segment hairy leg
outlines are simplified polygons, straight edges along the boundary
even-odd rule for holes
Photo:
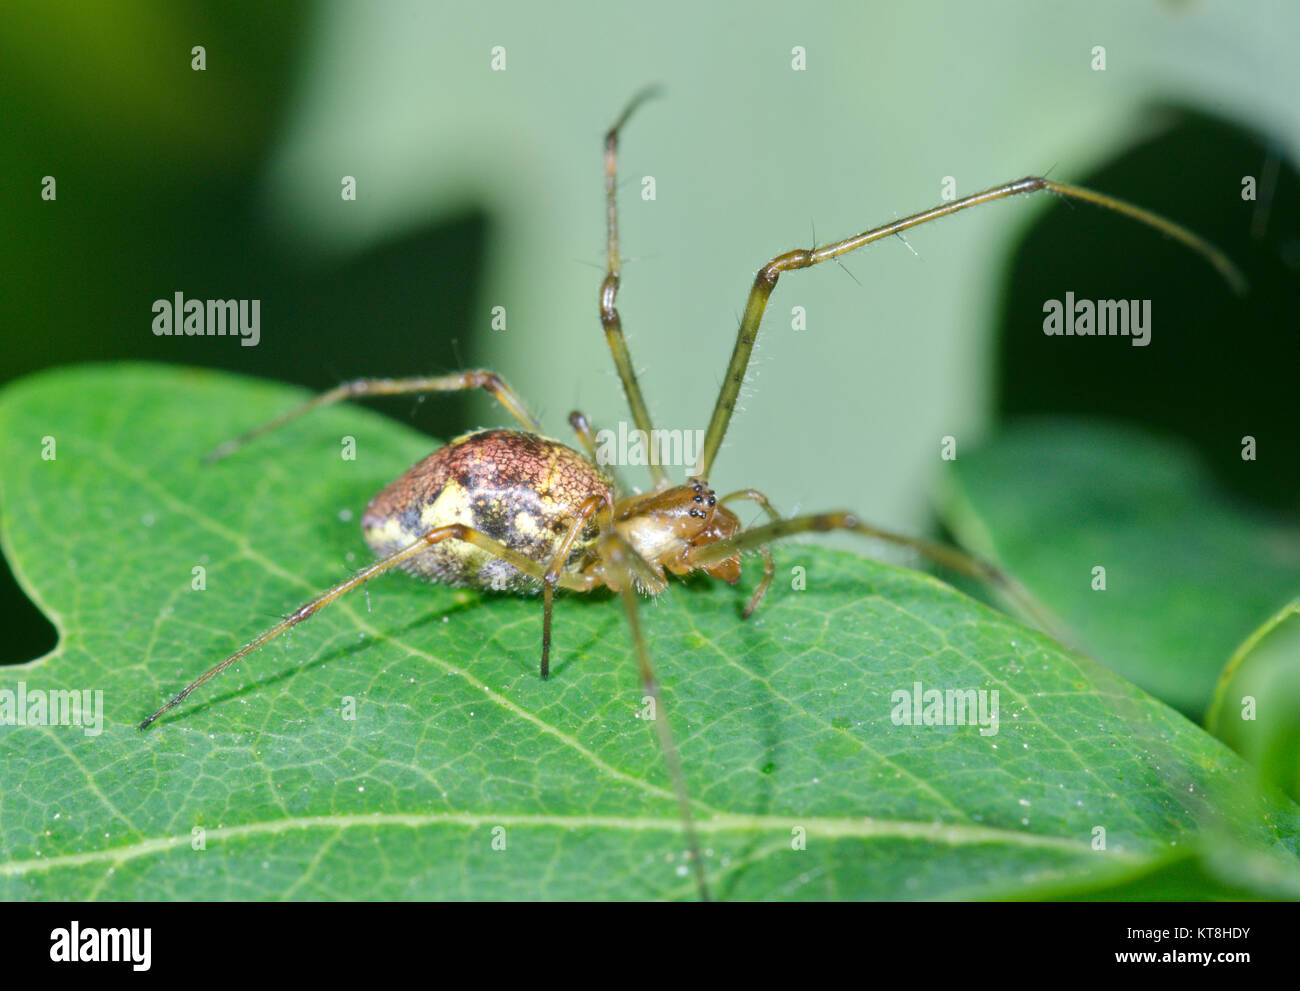
[[[542,577],[544,606],[542,650],[539,675],[544,679],[548,677],[554,591],[563,574],[563,567],[578,537],[591,520],[604,506],[605,512],[604,527],[608,528],[613,507],[608,495],[594,495],[587,498],[580,507]]]
[[[618,574],[619,593],[623,602],[644,691],[652,701],[655,727],[661,750],[673,784],[683,823],[683,829],[691,857],[694,876],[702,900],[709,900],[709,890],[682,768],[667,716],[664,710],[658,681],[639,622],[638,602],[633,580],[639,556],[630,543],[612,531],[608,531],[601,543],[601,555],[606,567]]]
[[[571,427],[590,459],[594,462],[613,479],[616,496],[621,496],[626,489],[615,466],[611,464],[601,464],[598,459],[598,447],[595,433],[588,418],[582,412],[574,410],[570,413],[568,419]]]
[[[460,523],[433,529],[408,545],[370,565],[301,606],[282,621],[258,636],[198,678],[140,724],[140,729],[145,729],[162,715],[180,703],[194,691],[241,659],[310,617],[348,592],[410,559],[435,544],[448,539],[460,540],[477,546],[505,560],[520,570],[540,580],[545,578],[546,572],[543,567],[484,534]],[[588,591],[597,583],[589,577],[561,574],[558,579],[560,585],[580,591]]]
[[[775,576],[775,563],[769,547],[764,543],[758,548],[764,563],[764,575],[743,612],[742,617],[747,619],[752,615],[767,592]],[[772,521],[779,521],[780,517],[763,493],[751,488],[734,492],[722,497],[719,501],[723,504],[735,500],[751,501],[757,503],[767,514]]]
[[[693,475],[708,478],[732,416],[768,300],[783,273],[809,267],[838,257],[881,239],[968,208],[1012,196],[1046,190],[1065,197],[1085,201],[1122,214],[1178,240],[1207,259],[1234,289],[1241,291],[1246,282],[1227,257],[1193,232],[1156,214],[1118,199],[1086,189],[1037,177],[1026,177],[917,213],[834,243],[810,249],[797,249],[778,256],[759,270],[749,295],[733,350],[706,434],[701,453]]]
[[[435,392],[461,391],[480,387],[488,392],[530,432],[539,433],[541,428],[514,391],[506,382],[494,373],[479,369],[439,376],[394,379],[386,378],[361,378],[342,384],[217,447],[204,458],[205,462],[211,463],[225,458],[253,439],[276,429],[312,410],[346,400],[366,396],[387,396]]]
[[[844,530],[911,549],[940,565],[990,584],[1009,599],[1045,632],[1066,644],[1072,639],[1059,622],[1017,581],[996,566],[949,546],[884,530],[861,522],[855,515],[844,511],[807,515],[778,521],[744,531],[735,536],[701,548],[691,559],[697,567],[704,567],[748,550],[803,533]]]
[[[623,332],[620,316],[616,307],[616,300],[620,282],[621,261],[619,251],[617,202],[616,195],[618,140],[621,128],[639,105],[655,93],[650,89],[638,94],[628,105],[606,135],[604,159],[607,229],[607,270],[599,294],[600,318],[635,424],[648,437],[655,437],[652,421],[638,382]],[[649,467],[655,488],[662,488],[670,482],[664,468],[652,461]]]

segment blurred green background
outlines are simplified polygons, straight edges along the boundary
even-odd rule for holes
[[[611,427],[626,416],[596,313],[603,254],[600,136],[629,97],[650,82],[664,89],[628,126],[623,152],[623,320],[658,427],[705,426],[754,271],[777,252],[839,237],[937,203],[948,175],[961,195],[1033,172],[1094,186],[1163,212],[1212,238],[1249,272],[1251,296],[1234,299],[1201,260],[1131,223],[1043,197],[982,208],[895,240],[783,280],[772,301],[741,406],[713,475],[719,488],[761,487],[783,512],[845,507],[878,524],[915,533],[931,529],[942,436],[975,446],[1003,416],[1044,411],[1097,413],[1141,422],[1189,440],[1243,502],[1286,517],[1300,511],[1294,384],[1300,201],[1297,180],[1300,7],[1293,2],[893,3],[734,4],[129,2],[58,5],[12,0],[0,16],[1,211],[9,246],[0,258],[0,382],[51,366],[90,360],[142,359],[215,367],[323,388],[357,375],[401,375],[486,365],[506,376],[558,437],[572,407]],[[1153,298],[1153,347],[1108,339],[1066,349],[1041,334],[1042,301],[1065,294]],[[247,349],[231,338],[155,338],[150,305],[179,290],[194,298],[260,298],[262,343]],[[377,401],[374,405],[439,437],[506,418],[479,396]],[[53,635],[6,574],[0,578],[1,660],[26,660],[49,648]],[[1268,204],[1241,201],[1244,175],[1273,176]],[[1239,438],[1254,434],[1267,461],[1242,463]],[[357,177],[357,201],[340,199],[341,177]],[[490,330],[492,307],[506,306],[507,330]],[[44,175],[57,178],[57,201],[40,199]],[[791,307],[807,309],[807,330],[791,330]],[[494,46],[505,47],[506,71],[491,71]],[[655,177],[656,199],[641,199],[642,176]],[[205,47],[206,70],[191,69],[194,45]],[[1094,71],[1094,45],[1106,47],[1106,70]],[[806,70],[791,68],[796,45],[806,51]],[[231,409],[231,434],[249,425]]]

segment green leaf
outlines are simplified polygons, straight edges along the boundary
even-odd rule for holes
[[[619,606],[608,594],[563,598],[557,608],[557,662],[548,681],[538,679],[539,603],[385,576],[239,664],[143,734],[134,725],[166,697],[279,616],[369,559],[356,525],[366,498],[433,446],[427,438],[361,409],[340,406],[303,419],[210,469],[198,460],[212,445],[300,400],[297,390],[215,374],[142,365],[67,369],[18,382],[0,394],[2,544],[23,586],[58,627],[60,646],[46,658],[0,670],[0,691],[103,690],[105,716],[99,736],[76,726],[0,726],[0,898],[693,898],[669,781],[651,728],[637,718],[642,696]],[[787,545],[778,553],[779,580],[753,620],[739,620],[755,568],[739,590],[704,578],[681,583],[643,611],[717,895],[736,899],[1024,897],[1123,883],[1201,850],[1243,851],[1215,869],[1253,893],[1295,894],[1300,808],[1252,790],[1250,770],[1228,748],[1108,671],[924,575],[809,546]],[[982,736],[975,725],[895,725],[893,693],[925,688],[999,691],[998,733]],[[340,458],[342,437],[356,438],[356,461]],[[788,576],[805,568],[807,589],[796,592]],[[356,698],[356,719],[341,717],[344,698]],[[205,568],[206,590],[193,590],[195,566]]]
[[[1268,519],[1229,499],[1185,448],[1133,428],[1074,419],[1032,418],[1004,429],[994,441],[953,461],[943,502],[944,521],[964,545],[1001,562],[1076,634],[1081,648],[1126,678],[1195,719],[1203,713],[1225,661],[1245,636],[1300,589],[1300,532],[1292,525]],[[1105,568],[1105,590],[1093,589],[1096,567]]]

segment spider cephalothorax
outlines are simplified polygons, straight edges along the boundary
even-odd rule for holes
[[[692,478],[675,486],[661,464],[651,463],[651,491],[621,495],[615,479],[598,464],[595,437],[586,417],[576,411],[568,418],[587,455],[546,437],[521,400],[499,376],[485,370],[403,379],[361,379],[345,384],[216,449],[210,460],[230,454],[246,441],[319,406],[354,397],[486,389],[522,426],[524,430],[485,430],[460,437],[415,465],[372,499],[361,521],[365,538],[379,560],[309,602],[201,676],[141,724],[142,729],[235,662],[375,576],[395,567],[442,582],[510,592],[543,592],[541,675],[548,673],[554,590],[585,592],[604,586],[621,594],[644,689],[657,702],[658,685],[638,620],[636,591],[657,595],[667,587],[665,571],[680,575],[698,570],[735,584],[740,578],[742,553],[756,551],[762,556],[764,573],[742,614],[749,617],[776,575],[769,543],[805,532],[844,530],[905,546],[951,568],[995,584],[1034,614],[1032,601],[1003,573],[955,549],[870,527],[848,512],[817,513],[782,520],[759,490],[744,488],[718,498],[707,482],[734,410],[768,300],[783,273],[816,265],[940,217],[1010,196],[1044,190],[1118,211],[1200,251],[1236,288],[1244,284],[1230,261],[1196,235],[1154,214],[1099,193],[1031,176],[943,204],[828,245],[787,252],[758,269]],[[600,319],[637,429],[648,437],[656,434],[627,349],[616,301],[621,278],[615,189],[618,133],[638,101],[634,101],[605,136],[605,182],[607,227],[606,273],[599,291]],[[653,719],[675,790],[700,892],[707,897],[706,876],[694,830],[690,802],[666,717]],[[734,500],[754,501],[770,521],[747,530],[723,504]]]
[[[620,501],[615,510],[613,526],[647,563],[651,564],[662,583],[664,569],[680,576],[697,569],[694,558],[698,549],[734,536],[742,530],[738,517],[719,503],[716,495],[702,479],[691,479],[688,483]],[[738,553],[720,562],[702,568],[706,573],[734,584],[740,580],[740,557]],[[644,589],[653,592],[661,591],[664,585]]]

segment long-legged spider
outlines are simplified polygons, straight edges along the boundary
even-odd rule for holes
[[[222,459],[252,439],[318,407],[357,397],[486,389],[525,429],[488,429],[461,436],[419,462],[371,499],[362,519],[363,536],[379,560],[306,603],[198,678],[139,725],[144,729],[216,675],[340,597],[394,567],[448,584],[543,596],[540,676],[548,676],[555,589],[588,592],[603,586],[621,595],[645,691],[656,702],[654,724],[675,792],[700,894],[707,899],[708,887],[681,767],[668,720],[660,707],[657,677],[639,625],[637,593],[656,596],[667,588],[666,572],[684,576],[696,570],[737,584],[744,552],[760,552],[764,573],[742,614],[749,618],[770,587],[776,570],[768,544],[804,532],[842,530],[904,546],[946,567],[993,584],[1034,614],[1032,599],[1002,571],[954,548],[872,527],[844,510],[782,519],[760,491],[746,487],[718,498],[708,481],[740,391],[766,305],[782,273],[829,261],[870,243],[968,208],[1023,193],[1045,190],[1117,211],[1175,238],[1201,254],[1235,287],[1243,283],[1232,262],[1201,238],[1169,220],[1101,193],[1030,176],[917,213],[831,244],[783,253],[759,269],[748,298],[735,344],[696,465],[685,483],[674,484],[661,464],[651,459],[652,490],[625,495],[614,478],[598,466],[595,434],[581,412],[568,419],[586,455],[545,436],[517,394],[498,375],[482,369],[435,377],[355,380],[339,386],[216,448],[207,460]],[[619,133],[645,93],[631,102],[606,134],[604,160],[607,219],[607,270],[599,292],[599,316],[636,426],[647,437],[657,436],[627,348],[616,303],[620,277],[616,174]],[[771,521],[746,530],[725,503],[746,500],[756,503]]]

